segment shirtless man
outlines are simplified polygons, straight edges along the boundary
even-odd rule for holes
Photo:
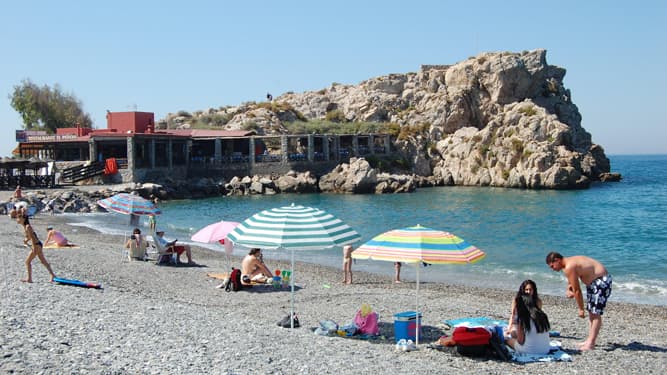
[[[584,318],[585,316],[582,292],[580,286],[580,280],[586,285],[587,297],[587,305],[586,307],[589,312],[589,333],[587,339],[578,345],[580,350],[590,350],[594,348],[596,343],[597,338],[602,325],[602,314],[612,290],[612,277],[608,273],[605,267],[599,262],[592,258],[584,256],[578,256],[564,257],[560,254],[556,252],[550,252],[546,258],[546,262],[552,270],[558,272],[562,270],[568,281],[568,286],[566,292],[567,298],[575,298],[578,305],[580,318]]]
[[[267,282],[267,280],[272,280],[272,273],[262,260],[260,248],[252,248],[244,258],[241,265],[242,283],[248,284],[252,281],[263,283]]]

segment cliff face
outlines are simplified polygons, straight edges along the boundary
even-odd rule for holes
[[[438,182],[446,184],[559,189],[584,188],[593,180],[598,180],[601,173],[609,172],[610,166],[602,147],[591,143],[591,135],[581,127],[581,116],[567,89],[563,85],[565,69],[547,64],[545,49],[518,53],[484,53],[454,65],[423,66],[418,73],[394,74],[373,78],[354,85],[336,84],[316,92],[286,93],[275,99],[276,103],[286,103],[308,119],[325,118],[328,112],[337,110],[349,121],[394,122],[404,127],[416,125],[424,131],[410,133],[397,141],[396,146],[411,161],[415,174],[434,177]],[[229,115],[232,119],[225,127],[229,129],[239,129],[250,110],[254,121],[266,133],[281,132],[280,122],[297,116],[288,111],[260,116],[256,109],[237,107]]]
[[[447,184],[539,188],[584,188],[601,173],[609,171],[609,162],[600,146],[592,144],[590,135],[581,126],[581,116],[568,91],[563,85],[565,69],[547,64],[545,49],[519,53],[485,53],[451,66],[423,66],[419,73],[395,74],[370,79],[357,85],[335,85],[317,92],[281,95],[278,99],[289,103],[308,118],[323,118],[328,111],[338,109],[351,121],[390,121],[403,126],[425,124],[429,132],[396,142],[413,162],[415,172],[422,175],[433,175]]]

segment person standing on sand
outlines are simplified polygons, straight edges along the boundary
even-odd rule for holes
[[[20,184],[19,186],[18,184],[13,194],[13,198],[16,199],[21,199],[22,197],[22,192]]]
[[[584,256],[579,256],[563,257],[560,253],[554,252],[550,252],[546,258],[546,262],[552,270],[558,272],[562,270],[568,281],[568,285],[566,295],[569,298],[575,298],[578,305],[580,319],[585,317],[582,292],[580,286],[580,280],[586,285],[587,297],[587,309],[589,313],[589,333],[587,339],[578,345],[581,351],[594,349],[598,335],[602,325],[602,314],[612,290],[612,278],[603,265],[598,261],[592,258]]]
[[[394,282],[397,283],[401,283],[400,276],[401,269],[402,263],[400,262],[394,262],[395,270],[395,275]]]
[[[353,247],[350,245],[345,245],[343,248],[343,265],[344,277],[343,284],[352,284],[352,257]]]
[[[43,255],[42,243],[38,238],[34,230],[30,224],[25,210],[22,208],[18,210],[12,210],[11,217],[16,219],[19,224],[23,226],[25,234],[24,244],[27,245],[29,241],[31,244],[31,250],[25,262],[27,270],[27,278],[20,281],[32,283],[32,272],[31,263],[36,256],[51,275],[51,282],[56,276],[50,266],[50,265]]]

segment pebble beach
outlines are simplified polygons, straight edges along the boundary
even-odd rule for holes
[[[663,373],[667,365],[667,309],[660,306],[618,303],[612,297],[603,316],[603,327],[595,351],[578,352],[575,345],[586,338],[589,320],[577,318],[576,303],[564,297],[541,296],[553,329],[560,332],[558,339],[573,361],[522,364],[464,357],[450,348],[439,350],[428,347],[442,335],[452,335],[442,320],[478,316],[507,320],[513,292],[422,282],[419,287],[419,302],[424,330],[418,350],[409,352],[396,351],[393,314],[416,309],[416,285],[413,279],[395,285],[389,277],[354,271],[354,284],[342,285],[342,269],[297,262],[293,273],[298,289],[295,293],[295,308],[302,327],[293,329],[279,328],[276,323],[290,311],[291,297],[289,289],[262,286],[238,292],[226,292],[215,287],[222,281],[208,277],[208,273],[228,272],[230,265],[239,266],[243,253],[238,249],[230,259],[223,253],[193,246],[194,266],[157,266],[154,261],[129,261],[122,256],[124,238],[100,233],[89,228],[69,226],[60,215],[38,214],[31,222],[39,237],[44,241],[47,225],[52,225],[80,247],[43,250],[57,276],[102,284],[102,289],[88,289],[51,283],[47,272],[38,260],[33,261],[33,284],[20,282],[26,274],[24,262],[29,250],[22,245],[22,228],[6,216],[0,229],[2,266],[0,286],[0,373],[36,374],[90,373],[101,374],[356,374],[362,373],[421,374],[445,371],[455,373]],[[356,312],[364,302],[380,315],[381,337],[371,340],[320,336],[313,333],[320,320],[330,319],[342,325],[351,322]],[[270,269],[289,269],[291,265],[272,259],[269,264]]]

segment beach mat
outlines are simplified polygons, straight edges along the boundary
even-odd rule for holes
[[[71,279],[59,278],[57,277],[53,279],[53,282],[63,285],[68,285],[80,287],[99,289],[101,289],[101,284],[85,282],[77,280]]]
[[[561,343],[558,341],[551,341],[550,344],[551,349],[549,354],[539,355],[541,354],[518,354],[510,348],[509,349],[513,361],[521,363],[542,362],[550,362],[561,361],[568,362],[572,361],[572,356],[562,350]]]
[[[43,246],[43,249],[78,249],[81,247],[77,245],[67,246],[49,245],[48,245],[47,246]]]
[[[488,327],[493,326],[506,327],[509,325],[507,321],[501,320],[497,320],[486,317],[473,317],[469,318],[464,318],[445,320],[441,321],[450,328],[454,328],[460,326],[468,327],[472,328],[477,327]],[[548,332],[550,337],[560,337],[560,331],[552,330]]]

